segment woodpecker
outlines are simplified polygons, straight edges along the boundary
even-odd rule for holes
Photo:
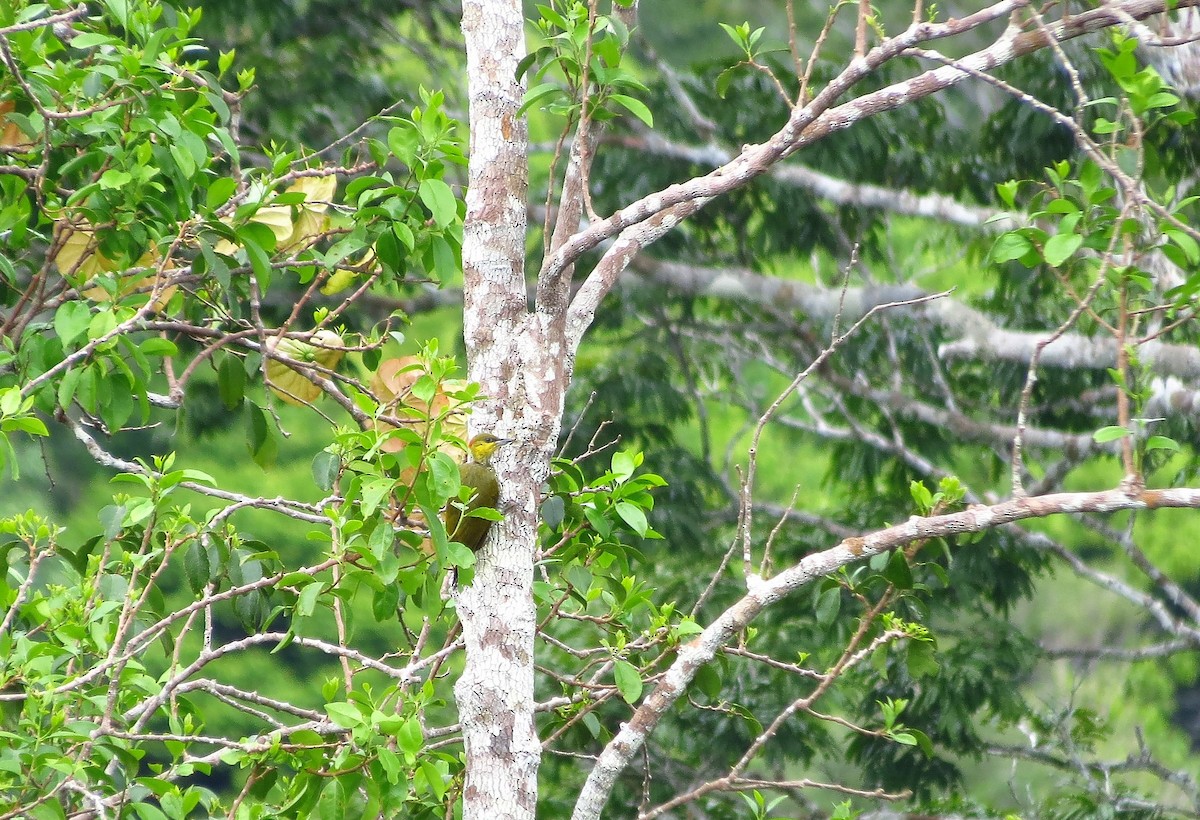
[[[490,433],[479,433],[468,442],[469,460],[459,466],[461,485],[472,489],[472,494],[464,509],[452,500],[443,513],[443,519],[449,539],[460,542],[473,551],[479,551],[493,522],[486,519],[468,515],[473,510],[488,507],[494,508],[499,499],[499,485],[495,470],[490,463],[491,457],[500,445],[511,442],[511,439],[501,439]]]

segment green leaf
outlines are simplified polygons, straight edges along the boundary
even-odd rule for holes
[[[102,4],[123,28],[127,28],[130,25],[128,0],[102,0]]]
[[[205,271],[213,277],[223,288],[228,288],[231,283],[231,278],[229,268],[223,256],[217,255],[207,241],[202,241],[200,245],[201,257]]]
[[[448,565],[466,569],[474,566],[476,562],[476,555],[468,548],[459,542],[448,542],[445,552],[445,560]]]
[[[905,732],[915,739],[918,746],[926,756],[931,758],[935,755],[932,743],[926,734],[918,730],[909,728]]]
[[[910,675],[915,678],[934,674],[938,671],[939,666],[933,645],[925,641],[910,641],[908,645],[907,658],[907,668]]]
[[[0,414],[7,416],[15,415],[21,412],[22,404],[22,397],[20,387],[9,387],[0,390]]]
[[[115,314],[112,310],[101,310],[94,315],[89,323],[87,332],[90,340],[99,339],[109,334],[116,328],[117,322]]]
[[[296,614],[301,617],[307,617],[312,615],[315,610],[316,604],[321,594],[324,590],[324,584],[320,582],[313,582],[305,586],[298,597],[297,603],[295,609]]]
[[[267,225],[254,222],[250,222],[237,229],[236,234],[238,239],[245,249],[247,256],[260,287],[264,293],[269,289],[272,279],[272,270],[270,264],[270,253],[274,251],[276,240],[275,235]]]
[[[443,236],[433,236],[430,243],[432,259],[431,273],[440,281],[444,281],[456,275],[460,268],[453,249]]]
[[[737,66],[734,66],[723,71],[719,74],[715,83],[715,90],[719,98],[725,99],[730,85],[734,76]]]
[[[1059,198],[1051,201],[1044,209],[1044,213],[1061,215],[1066,214],[1078,214],[1080,210],[1078,205],[1070,199],[1064,198]],[[1076,224],[1079,218],[1077,218],[1072,224]]]
[[[99,180],[100,189],[113,190],[124,188],[132,182],[132,175],[127,172],[114,169],[109,169],[103,173]]]
[[[336,777],[327,782],[317,802],[316,813],[319,820],[343,820],[347,815],[347,798],[345,786],[340,778]]]
[[[553,83],[542,83],[530,89],[526,92],[524,101],[518,111],[518,115],[522,114],[530,108],[541,103],[544,100],[548,100],[551,98],[566,98],[566,93],[559,86]]]
[[[594,712],[589,712],[585,713],[582,719],[585,727],[594,739],[598,739],[602,733],[602,726]]]
[[[1145,444],[1145,450],[1148,451],[1162,449],[1177,452],[1181,449],[1179,444],[1172,439],[1164,436],[1157,435],[1149,437]]]
[[[635,98],[626,95],[618,94],[613,94],[608,98],[612,101],[624,107],[632,114],[648,127],[653,128],[653,116],[649,108],[643,103]]]
[[[139,820],[168,820],[167,816],[155,806],[151,804],[142,802],[134,802],[132,807]]]
[[[1033,247],[1028,238],[1018,232],[1010,232],[1000,236],[992,248],[991,256],[993,263],[1000,263],[1023,258]]]
[[[1010,180],[996,185],[996,190],[999,197],[1007,208],[1013,208],[1016,194],[1019,190],[1020,182],[1013,180]]]
[[[461,479],[458,466],[447,454],[436,451],[429,456],[428,465],[433,483],[433,491],[439,498],[443,497],[448,498],[457,496],[461,486]]]
[[[592,587],[594,577],[587,567],[577,564],[568,567],[565,573],[566,578],[576,592],[585,593]]]
[[[343,728],[353,728],[364,724],[364,719],[359,709],[354,705],[344,702],[325,703],[325,711],[335,724]]]
[[[932,509],[933,505],[933,496],[929,489],[920,481],[914,480],[910,482],[910,494],[920,511],[926,513]]]
[[[396,534],[392,522],[384,516],[380,515],[375,526],[371,531],[367,544],[368,551],[377,561],[382,562],[386,561],[394,546],[396,538]],[[381,581],[387,583],[395,579],[390,570],[381,570],[376,566]],[[390,579],[383,577],[391,575]]]
[[[897,549],[892,552],[883,574],[886,579],[898,589],[903,590],[911,589],[913,585],[913,577],[906,557],[903,550]]]
[[[341,467],[341,458],[334,453],[324,450],[314,456],[312,464],[312,474],[317,487],[325,492],[331,492]]]
[[[560,496],[551,496],[543,502],[540,509],[540,513],[542,520],[550,530],[555,531],[559,528],[565,517],[565,500]]]
[[[176,345],[170,340],[156,337],[152,337],[145,340],[138,346],[142,354],[148,357],[152,356],[167,357],[177,355],[178,349]]]
[[[421,181],[418,191],[421,200],[431,212],[435,225],[439,228],[445,228],[454,222],[457,216],[457,207],[456,200],[450,186],[440,179],[428,178]]]
[[[5,419],[0,427],[5,432],[18,431],[37,436],[48,436],[49,432],[42,420],[34,416],[23,416]]]
[[[247,446],[254,461],[261,467],[265,468],[273,464],[278,453],[278,444],[274,431],[274,426],[268,415],[263,409],[253,402],[247,402]]]
[[[618,477],[618,481],[622,482],[630,478],[633,474],[639,462],[638,455],[628,451],[619,451],[612,456],[611,465],[611,470]]]
[[[1065,234],[1057,234],[1049,239],[1046,243],[1043,253],[1046,263],[1054,267],[1059,267],[1079,249],[1083,242],[1083,238],[1080,234],[1069,233]]]
[[[63,408],[68,408],[73,400],[76,389],[84,372],[82,369],[72,369],[64,373],[59,384],[57,391],[57,401],[59,406]]]
[[[640,699],[643,688],[642,680],[636,668],[626,660],[616,660],[614,666],[614,675],[616,686],[622,697],[627,703],[633,705]]]
[[[1161,91],[1154,94],[1145,102],[1145,109],[1166,108],[1172,107],[1180,102],[1180,98],[1177,96],[1168,92]]]
[[[544,48],[535,50],[529,52],[520,60],[514,73],[514,78],[519,81],[522,79],[525,74],[539,59],[548,49]]]
[[[601,512],[593,507],[584,507],[584,514],[594,530],[603,537],[607,538],[611,535],[612,527],[610,523]]]
[[[417,718],[411,717],[405,721],[395,735],[400,751],[413,758],[421,751],[424,741],[422,729]]]
[[[397,584],[391,583],[381,589],[375,591],[372,597],[372,614],[376,621],[382,623],[396,617],[400,604],[401,589]]]
[[[410,252],[414,250],[416,241],[415,236],[411,228],[405,222],[395,222],[392,226],[392,233],[399,242]]]
[[[211,579],[211,570],[207,548],[199,540],[193,539],[184,554],[184,574],[189,587],[194,595],[199,595]]]
[[[1121,439],[1129,435],[1129,430],[1121,426],[1106,426],[1096,431],[1093,435],[1093,439],[1098,443],[1104,443]]]
[[[625,501],[620,501],[615,504],[616,511],[623,521],[640,536],[645,537],[649,528],[646,516],[642,509],[632,503]]]
[[[389,230],[380,234],[375,241],[374,248],[376,255],[386,270],[401,273],[405,270],[405,257],[401,252],[395,232]],[[339,271],[322,290],[326,293],[331,294],[336,293],[348,286],[355,280],[356,274],[352,271]]]
[[[1169,240],[1182,249],[1189,264],[1194,265],[1200,261],[1200,246],[1193,237],[1177,229],[1171,229],[1169,228],[1164,230],[1164,234]]]
[[[185,179],[190,179],[195,175],[196,167],[193,157],[178,143],[172,143],[169,147],[169,152],[179,171]]]
[[[237,410],[243,402],[246,382],[246,373],[242,359],[230,354],[223,357],[218,368],[218,387],[220,399],[227,410]]]
[[[719,22],[718,24],[732,41],[736,45],[740,48],[744,48],[746,44],[746,37],[743,31],[739,30],[739,27],[735,27],[728,24]]]
[[[109,505],[99,510],[98,519],[103,528],[103,532],[105,540],[112,540],[119,534],[127,511],[125,505]],[[193,540],[193,544],[199,543]]]
[[[833,586],[823,591],[818,598],[815,608],[815,615],[818,625],[827,626],[833,623],[840,611],[841,597],[841,588],[837,586]]]
[[[70,43],[71,47],[76,49],[85,50],[96,46],[109,44],[117,42],[111,35],[104,34],[96,32],[83,33],[71,38]]]
[[[89,307],[86,303],[79,301],[69,301],[62,304],[55,313],[54,328],[64,347],[69,346],[86,332],[91,321],[91,315]]]
[[[211,210],[215,210],[226,203],[237,189],[237,182],[233,178],[227,177],[222,177],[213,181],[206,193],[206,205]]]
[[[568,30],[570,27],[566,19],[551,6],[540,4],[536,7],[542,19],[549,23],[554,27],[561,30]]]
[[[447,785],[445,779],[433,762],[427,759],[422,759],[419,765],[420,769],[436,800],[440,803],[445,793]]]

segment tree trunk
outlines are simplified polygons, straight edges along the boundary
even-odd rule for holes
[[[461,590],[457,603],[466,645],[466,666],[455,688],[466,752],[465,819],[534,818],[540,746],[534,727],[534,659],[535,613],[532,590],[540,485],[545,481],[561,422],[567,367],[561,353],[563,345],[548,338],[561,323],[545,321],[527,310],[524,265],[527,184],[527,130],[519,111],[524,88],[515,78],[517,64],[524,52],[524,20],[519,0],[468,0],[463,7],[463,29],[467,47],[470,105],[470,160],[463,247],[464,279],[464,328],[470,378],[480,384],[487,399],[473,413],[473,433],[485,429],[517,442],[501,449],[494,462],[501,484],[500,508],[504,516],[480,551],[473,584]]]

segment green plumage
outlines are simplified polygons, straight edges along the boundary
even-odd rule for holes
[[[469,445],[472,460],[460,465],[460,478],[462,486],[471,488],[472,494],[466,505],[466,513],[485,507],[494,508],[499,500],[499,486],[496,474],[490,463],[491,455],[499,445],[508,441],[489,434],[480,434],[472,439]],[[483,518],[466,515],[454,502],[446,507],[443,517],[446,530],[451,540],[460,542],[473,551],[479,551],[493,522]]]

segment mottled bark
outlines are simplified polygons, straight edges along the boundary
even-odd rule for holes
[[[524,89],[514,76],[517,63],[524,52],[523,17],[519,0],[476,0],[464,3],[462,26],[467,46],[470,104],[470,161],[463,248],[464,278],[464,328],[470,379],[479,382],[488,400],[477,408],[471,424],[475,431],[486,428],[518,442],[502,449],[495,462],[501,482],[501,509],[506,513],[479,554],[473,583],[460,591],[457,603],[466,645],[466,666],[454,689],[462,723],[467,765],[462,816],[474,820],[535,817],[540,749],[533,722],[535,612],[531,592],[536,531],[536,499],[561,414],[561,386],[541,378],[546,351],[526,307],[524,270],[527,194],[527,125],[517,113]]]

